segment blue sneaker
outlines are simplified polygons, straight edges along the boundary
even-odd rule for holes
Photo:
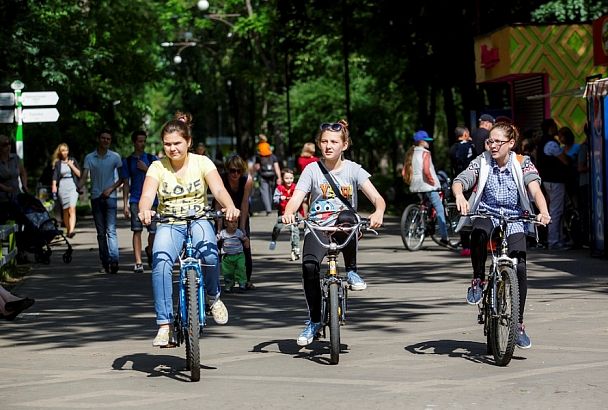
[[[306,346],[312,343],[313,339],[319,332],[321,328],[321,323],[316,323],[309,320],[306,326],[297,339],[297,344],[300,346]]]
[[[347,282],[350,287],[350,289],[354,291],[358,291],[365,290],[367,286],[363,279],[354,271],[349,271],[347,274]]]
[[[516,338],[516,346],[522,349],[527,349],[531,348],[532,344],[530,339],[528,335],[526,334],[524,325],[523,324],[519,324],[518,328],[518,332]]]
[[[480,278],[476,278],[472,280],[471,287],[468,288],[467,293],[466,300],[468,304],[475,305],[479,304],[481,302],[483,295],[483,284]]]

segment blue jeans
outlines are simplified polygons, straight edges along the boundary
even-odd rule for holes
[[[117,198],[105,198],[99,197],[91,200],[93,216],[96,228],[100,259],[104,267],[108,266],[112,263],[118,263],[119,259],[119,250],[116,229],[117,207]]]
[[[430,201],[432,205],[436,212],[438,223],[439,221],[439,233],[442,239],[447,239],[448,237],[446,221],[445,211],[439,192],[435,191],[427,192],[425,194]]]
[[[173,266],[182,248],[186,234],[186,224],[158,224],[153,247],[152,280],[157,325],[173,323],[173,280],[172,276]],[[202,266],[205,289],[211,303],[220,296],[220,271],[218,263],[218,253],[215,229],[210,221],[206,220],[192,221],[192,242],[195,249],[194,257],[201,260],[203,264],[212,266]]]

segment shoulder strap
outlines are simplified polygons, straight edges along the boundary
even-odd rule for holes
[[[317,161],[317,163],[322,172],[326,177],[336,196],[346,205],[348,209],[356,213],[351,203],[342,195],[340,191],[337,187],[335,182],[333,178],[325,166],[322,161]]]

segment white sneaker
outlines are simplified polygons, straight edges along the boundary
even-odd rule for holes
[[[225,325],[228,321],[228,312],[226,307],[220,299],[217,299],[211,307],[211,312],[214,320],[216,324],[221,325]]]

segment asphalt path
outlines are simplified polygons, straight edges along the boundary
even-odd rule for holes
[[[62,262],[63,246],[54,247],[50,265],[32,264],[30,273],[13,291],[36,299],[36,304],[13,322],[3,321],[0,328],[0,409],[146,409],[153,408],[208,409],[396,409],[475,408],[578,409],[605,408],[608,398],[608,270],[606,260],[591,258],[588,250],[554,252],[533,250],[529,254],[529,291],[525,323],[534,346],[529,350],[517,350],[509,367],[496,367],[487,352],[482,327],[476,323],[477,309],[464,303],[470,274],[470,261],[427,240],[421,252],[407,252],[400,241],[397,218],[388,218],[378,237],[367,235],[360,243],[359,265],[369,289],[349,294],[348,320],[342,331],[343,351],[338,365],[329,364],[328,341],[322,339],[300,348],[295,341],[307,318],[300,277],[300,264],[289,260],[289,234],[283,232],[275,252],[267,249],[275,216],[252,217],[255,291],[222,296],[231,316],[227,326],[207,325],[201,343],[201,382],[190,383],[183,348],[157,349],[150,344],[156,332],[149,269],[143,274],[132,273],[131,234],[124,219],[118,220],[122,268],[117,275],[105,274],[99,265],[94,227],[90,219],[79,220],[72,263]]]

